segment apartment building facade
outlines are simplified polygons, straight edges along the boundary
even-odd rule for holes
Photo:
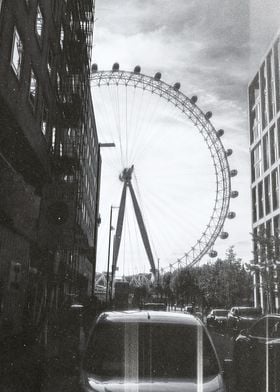
[[[280,33],[278,33],[266,54],[257,72],[249,85],[249,118],[250,140],[251,169],[252,220],[254,243],[254,260],[251,266],[254,278],[254,294],[256,306],[261,306],[264,312],[271,311],[279,311],[279,284],[278,259],[279,251],[278,240],[280,224],[279,184],[280,156]]]
[[[98,158],[99,150],[89,80],[93,28],[94,0],[1,0],[0,7],[0,189],[0,329],[12,331],[20,329],[25,319],[36,324],[53,311],[58,310],[67,301],[80,300],[91,295],[92,274],[95,267],[95,236],[98,215],[97,206]]]

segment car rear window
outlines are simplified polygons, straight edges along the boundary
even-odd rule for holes
[[[261,314],[261,309],[255,308],[246,308],[242,309],[239,309],[239,314],[243,316],[257,316]]]
[[[84,362],[84,368],[96,377],[108,379],[115,378],[155,379],[178,378],[197,378],[197,368],[204,377],[218,374],[219,368],[215,352],[207,335],[202,327],[168,324],[155,324],[115,323],[111,324],[105,323],[98,326],[90,340]]]
[[[214,313],[214,314],[218,316],[227,316],[228,312],[227,310],[216,310],[212,312]]]

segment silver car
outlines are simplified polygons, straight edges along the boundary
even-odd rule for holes
[[[175,391],[182,392],[224,392],[225,388],[217,355],[207,331],[200,320],[191,315],[180,314],[162,311],[142,311],[109,312],[101,314],[97,320],[91,332],[82,362],[81,381],[83,391],[88,392],[117,392]]]

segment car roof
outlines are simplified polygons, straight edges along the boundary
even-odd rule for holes
[[[262,317],[263,318],[279,318],[280,320],[280,314],[267,314]]]
[[[249,309],[247,310],[252,309],[259,309],[261,308],[255,307],[251,306],[253,307],[243,306],[235,306],[231,309],[240,309],[245,310]]]
[[[214,308],[216,309],[212,309],[212,311],[223,311],[228,312],[228,310],[223,308]]]
[[[172,324],[191,325],[195,326],[202,325],[200,321],[192,315],[188,315],[181,313],[161,311],[145,310],[140,311],[138,310],[131,310],[127,311],[115,311],[105,312],[100,315],[97,322],[120,323],[155,323]]]

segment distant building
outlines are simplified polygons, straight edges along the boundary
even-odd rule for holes
[[[253,232],[255,235],[264,232],[269,236],[279,233],[280,223],[279,184],[280,150],[280,34],[278,33],[262,62],[258,71],[249,85],[249,117],[250,139],[251,169],[252,220],[253,222]],[[256,248],[255,249],[255,258],[252,268],[254,276],[254,287],[255,304],[261,306],[264,311],[279,311],[279,275],[277,264],[269,265],[268,255],[266,255],[267,266],[262,264]]]
[[[79,300],[91,295],[93,276],[95,270],[96,238],[98,219],[98,180],[100,164],[98,142],[89,82],[94,7],[93,0],[66,1],[62,0],[0,0],[0,207],[0,328],[11,332],[20,329],[24,319],[35,324],[72,298]]]

